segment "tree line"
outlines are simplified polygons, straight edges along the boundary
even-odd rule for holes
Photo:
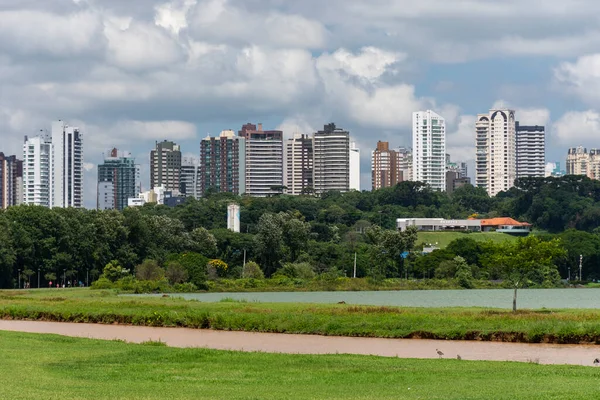
[[[484,190],[467,185],[458,189],[451,195],[433,191],[420,182],[404,182],[393,187],[370,192],[328,192],[319,197],[281,195],[268,198],[257,198],[210,192],[202,199],[187,199],[185,203],[173,208],[151,204],[118,212],[75,209],[49,209],[31,206],[12,207],[0,213],[0,288],[16,287],[19,276],[35,287],[38,273],[43,286],[52,280],[90,281],[98,278],[110,263],[132,273],[150,259],[165,270],[169,262],[173,265],[171,273],[183,266],[187,278],[199,284],[210,276],[208,262],[218,260],[228,267],[214,267],[218,276],[242,278],[244,261],[268,277],[282,271],[293,275],[309,269],[315,274],[324,273],[352,276],[356,256],[357,275],[378,278],[433,278],[443,261],[451,272],[467,272],[461,260],[452,266],[460,256],[470,268],[472,276],[492,279],[504,276],[490,267],[499,260],[490,255],[487,261],[457,252],[444,252],[421,256],[416,247],[416,231],[396,232],[396,219],[400,217],[431,217],[454,218],[507,216],[532,223],[536,229],[545,233],[536,235],[544,244],[558,237],[566,254],[554,260],[560,276],[565,277],[579,263],[579,254],[583,255],[584,276],[600,278],[597,267],[600,256],[600,182],[577,176],[567,176],[560,178],[531,178],[517,180],[515,187],[490,199]],[[227,204],[237,202],[241,207],[241,234],[226,230]],[[477,247],[476,252],[493,254],[492,249]],[[409,258],[400,255],[412,251]]]

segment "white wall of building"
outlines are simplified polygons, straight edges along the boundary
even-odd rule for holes
[[[361,191],[360,178],[360,149],[357,147],[355,142],[351,142],[350,146],[349,171],[350,175],[349,182],[349,189],[354,190]]]
[[[431,110],[413,112],[413,180],[428,184],[433,190],[446,191],[446,182],[445,178],[446,168],[446,128],[445,119]]]
[[[27,205],[35,205],[47,207],[51,207],[51,182],[53,158],[52,144],[50,138],[43,134],[37,137],[26,138],[23,148],[23,203]]]

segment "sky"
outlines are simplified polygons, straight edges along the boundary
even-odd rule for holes
[[[24,135],[34,136],[41,129],[49,129],[52,120],[60,119],[83,130],[85,159],[85,206],[96,206],[96,165],[102,161],[102,153],[113,147],[132,152],[141,166],[143,187],[149,187],[149,152],[157,141],[168,139],[180,144],[185,155],[198,156],[200,139],[227,129],[237,130],[246,122],[263,123],[265,129],[282,129],[288,138],[295,133],[312,133],[331,121],[348,130],[361,149],[361,188],[370,189],[370,155],[378,140],[390,141],[390,147],[411,146],[411,112],[430,109],[446,118],[448,152],[454,160],[472,163],[475,155],[475,116],[499,105],[514,108],[521,125],[545,124],[547,131],[547,160],[565,162],[567,148],[581,145],[600,148],[600,2],[589,0],[500,0],[324,0],[124,0],[0,0],[0,152],[21,155]]]

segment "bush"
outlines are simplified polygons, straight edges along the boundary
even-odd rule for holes
[[[285,276],[289,278],[296,278],[309,280],[314,278],[316,276],[315,272],[313,268],[309,263],[304,262],[302,263],[286,263],[282,268],[277,271],[277,274]]]
[[[96,281],[92,283],[91,288],[94,289],[110,289],[114,288],[114,284],[107,278],[103,276]]]
[[[180,263],[175,261],[172,261],[167,264],[166,272],[165,270],[165,275],[168,280],[171,284],[179,284],[185,282],[188,278],[188,274],[186,270]]]
[[[469,267],[464,258],[458,256],[453,260],[457,266],[456,278],[460,286],[464,288],[469,289],[473,288],[473,277],[471,267]]]
[[[215,280],[219,277],[225,277],[228,267],[227,263],[221,260],[217,259],[213,259],[207,263],[206,268],[208,279]]]
[[[260,279],[264,279],[264,274],[260,267],[256,262],[250,261],[244,266],[242,274],[243,278]]]
[[[115,282],[123,277],[129,273],[129,270],[125,269],[120,265],[118,261],[114,260],[106,265],[103,270],[103,276],[111,282]]]
[[[135,270],[136,278],[140,281],[158,281],[164,277],[164,271],[158,264],[155,260],[147,259],[141,265],[136,266]]]
[[[151,280],[137,281],[134,288],[134,293],[138,294],[147,293],[161,293],[168,292],[170,288],[168,283],[164,278],[159,280]]]
[[[199,289],[194,284],[190,282],[185,282],[187,283],[183,283],[175,284],[173,287],[174,291],[178,293],[191,293],[196,291]]]
[[[136,282],[137,282],[135,278],[133,276],[129,275],[125,277],[118,280],[115,284],[116,287],[125,291],[131,291],[135,289]]]
[[[209,289],[206,284],[207,279],[206,272],[206,267],[209,259],[198,253],[190,253],[192,252],[179,255],[176,259],[185,269],[188,275],[188,281],[196,285],[200,289],[205,290]]]

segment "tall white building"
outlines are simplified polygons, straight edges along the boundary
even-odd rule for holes
[[[266,131],[262,130],[262,124],[258,124],[258,128],[252,124],[245,124],[238,135],[246,139],[245,156],[245,193],[250,196],[265,197],[282,193],[284,186],[284,157],[283,132],[278,130]]]
[[[516,125],[516,159],[517,178],[528,177],[544,177],[546,164],[545,155],[545,126],[521,126],[517,120]]]
[[[444,118],[430,110],[413,112],[413,180],[428,184],[433,190],[446,191],[446,147],[445,132],[446,128]]]
[[[324,130],[314,133],[314,184],[316,194],[320,194],[330,191],[335,191],[346,192],[350,190],[350,140],[348,131],[338,128],[332,123],[324,126]]]
[[[286,141],[286,157],[285,185],[287,188],[287,193],[293,195],[299,195],[310,192],[314,190],[313,177],[313,138],[304,134],[296,134]]]
[[[23,203],[27,205],[34,205],[48,207],[52,207],[51,184],[51,173],[53,161],[53,153],[51,140],[46,133],[41,133],[40,136],[29,138],[26,135],[23,147]]]
[[[508,109],[491,109],[488,114],[478,114],[476,124],[476,186],[484,188],[490,196],[494,196],[500,192],[508,190],[512,187],[517,176],[516,158],[516,132],[515,111]]]
[[[198,159],[191,157],[182,157],[179,182],[180,186],[180,193],[186,197],[192,197],[198,199],[201,197],[200,192],[199,169]]]
[[[52,198],[50,207],[57,207],[61,208],[72,207],[79,208],[83,206],[83,146],[82,135],[79,128],[69,126],[62,121],[52,121],[52,137],[53,159],[53,166],[51,170],[51,186]]]
[[[361,191],[360,182],[360,149],[357,147],[355,142],[351,142],[350,146],[349,167],[349,190]]]

